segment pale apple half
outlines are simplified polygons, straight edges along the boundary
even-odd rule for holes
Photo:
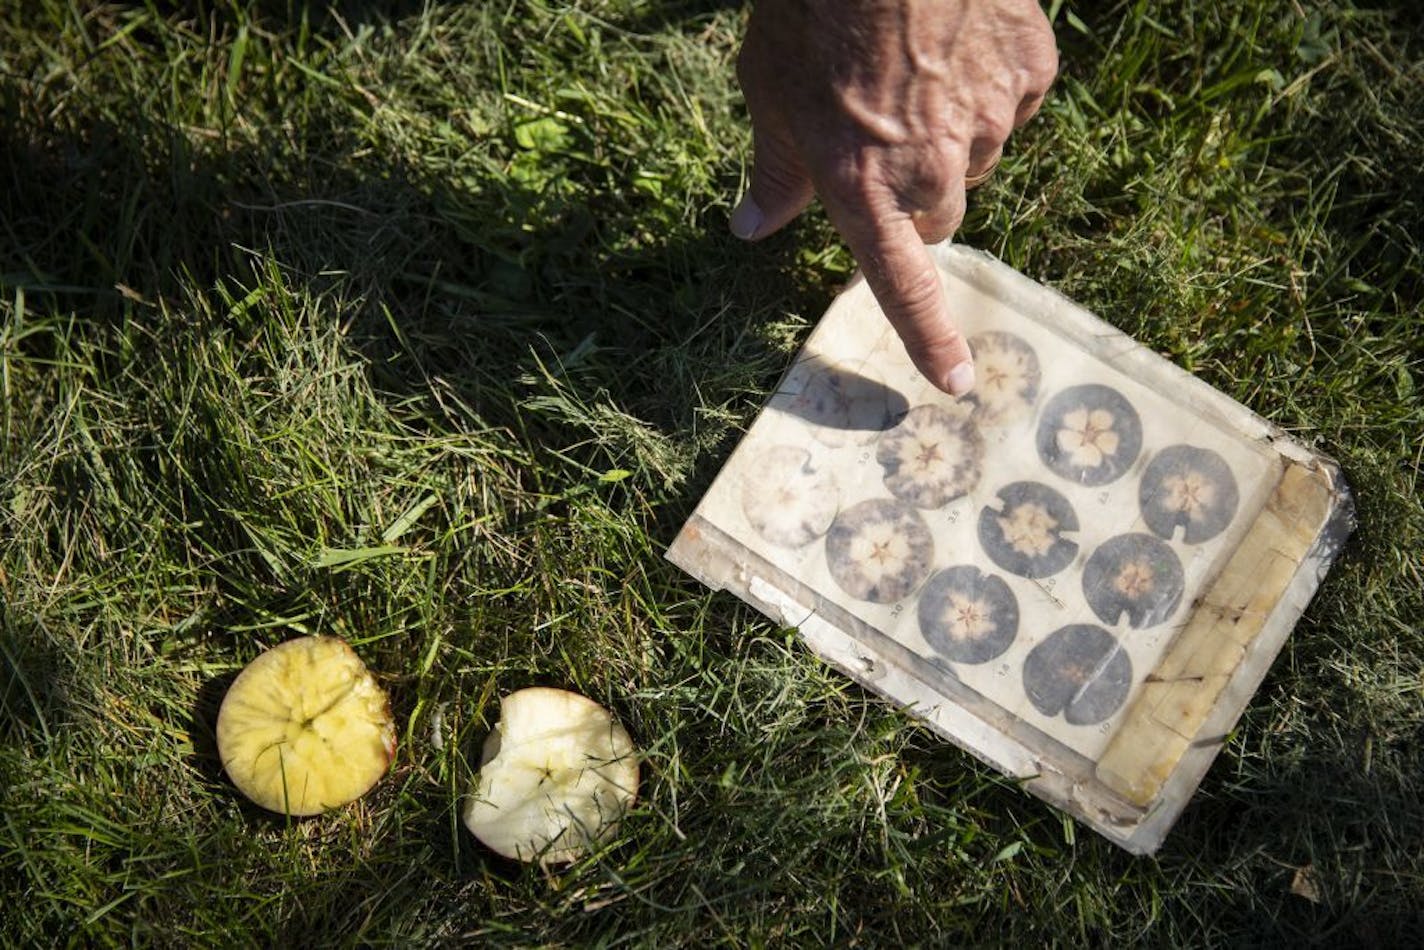
[[[349,803],[364,794],[386,773],[395,755],[396,733],[387,696],[349,644],[333,636],[312,636],[287,641],[262,653],[242,670],[228,690],[217,717],[217,748],[227,775],[244,795],[263,808],[293,816],[313,815]]]
[[[501,699],[500,720],[484,744],[481,767],[464,810],[464,822],[480,841],[503,857],[549,865],[573,861],[612,836],[624,814],[636,798],[640,770],[632,740],[624,727],[601,705],[581,695],[558,689],[538,687],[518,691]]]

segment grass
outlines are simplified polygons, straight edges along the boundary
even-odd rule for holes
[[[0,11],[0,894],[0,943],[73,944],[748,944],[1401,942],[1417,932],[1424,900],[1424,608],[1421,604],[1424,230],[1421,19],[1411,4],[1283,3],[1052,4],[1065,69],[1040,118],[1015,139],[1001,173],[975,197],[961,237],[1066,293],[1343,464],[1358,496],[1360,527],[1159,856],[1134,860],[1058,815],[812,659],[791,633],[680,575],[660,555],[852,264],[819,213],[757,249],[725,234],[749,141],[732,67],[745,10],[712,0],[470,3],[36,3]],[[211,738],[214,710],[230,677],[265,646],[306,631],[348,637],[392,692],[403,743],[393,774],[357,805],[315,820],[282,822],[245,805],[222,777]],[[493,859],[458,824],[457,804],[500,694],[534,683],[572,687],[614,707],[648,754],[642,802],[613,847],[569,869],[546,874]],[[1291,893],[1301,867],[1315,876],[1319,901]]]

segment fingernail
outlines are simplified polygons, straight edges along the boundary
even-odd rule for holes
[[[959,396],[966,394],[974,387],[975,375],[973,364],[967,360],[956,365],[947,373],[946,380],[947,388],[952,395]]]
[[[732,213],[729,223],[730,229],[734,235],[744,240],[753,240],[764,221],[763,213],[751,196],[750,192],[746,192],[742,197]]]

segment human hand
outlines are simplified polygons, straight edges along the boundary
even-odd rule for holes
[[[974,386],[972,355],[946,304],[935,266],[924,245],[946,239],[959,228],[965,209],[965,180],[992,169],[1010,132],[1035,114],[1057,70],[1057,52],[1050,24],[1035,0],[757,0],[739,57],[738,74],[752,119],[755,157],[749,190],[732,214],[731,229],[740,237],[756,241],[782,228],[819,196],[831,220],[860,263],[871,288],[918,369],[938,388],[959,395]]]

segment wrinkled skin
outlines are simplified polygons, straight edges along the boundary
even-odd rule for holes
[[[951,237],[964,217],[965,179],[991,169],[1011,131],[1035,114],[1058,68],[1052,28],[1035,0],[757,0],[737,66],[752,121],[755,157],[749,190],[732,215],[732,231],[754,241],[781,229],[819,196],[831,220],[857,258],[874,293],[919,370],[937,387],[959,395],[973,387],[972,354],[947,307],[926,244]]]

